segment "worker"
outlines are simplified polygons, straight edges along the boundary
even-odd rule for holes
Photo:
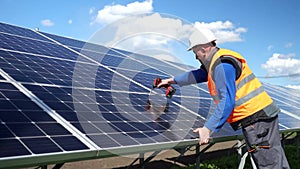
[[[267,93],[260,82],[250,69],[244,57],[234,51],[217,47],[215,35],[209,29],[196,29],[191,35],[189,39],[189,46],[188,51],[193,51],[197,60],[202,64],[199,69],[189,71],[179,75],[162,80],[158,87],[167,84],[177,84],[181,86],[204,82],[207,82],[209,91],[215,103],[216,107],[213,113],[202,127],[195,129],[194,132],[199,133],[200,145],[208,143],[211,134],[220,130],[227,120],[234,130],[242,129],[247,145],[256,165],[259,169],[263,168],[268,169],[272,168],[281,169],[289,167],[285,154],[281,146],[278,124],[278,114],[280,110]]]

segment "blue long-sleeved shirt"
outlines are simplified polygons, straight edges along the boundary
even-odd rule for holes
[[[235,84],[236,76],[236,71],[235,67],[231,64],[227,63],[221,63],[215,67],[214,72],[214,79],[217,91],[219,95],[220,100],[214,112],[210,117],[205,124],[206,127],[212,131],[218,132],[222,127],[225,123],[234,108],[235,102],[236,88]],[[200,68],[200,69],[195,70],[188,72],[182,74],[174,77],[174,81],[181,86],[198,83],[205,82],[207,81],[208,74],[205,70]]]

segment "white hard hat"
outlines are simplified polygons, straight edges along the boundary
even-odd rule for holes
[[[198,45],[205,44],[209,43],[216,40],[216,38],[212,31],[211,31],[208,29],[200,28],[202,29],[195,29],[195,30],[191,35],[189,39],[189,46],[188,51],[189,51],[194,47]]]

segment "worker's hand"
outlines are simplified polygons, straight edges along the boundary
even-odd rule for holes
[[[158,84],[157,87],[159,88],[165,85],[174,84],[175,84],[174,78],[172,77],[167,79],[163,79],[162,78],[161,83]]]
[[[200,141],[199,142],[200,145],[207,144],[209,141],[211,131],[206,127],[204,126],[205,127],[195,129],[193,132],[198,132],[199,134]]]

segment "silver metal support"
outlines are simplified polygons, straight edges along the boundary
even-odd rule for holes
[[[242,150],[242,143],[240,139],[239,141],[238,139],[237,144],[238,150],[237,148],[238,156],[238,163],[242,162],[241,161],[242,155],[243,157]]]
[[[138,168],[144,168],[144,165],[149,162],[161,152],[161,150],[157,151],[156,151],[151,154],[147,159],[145,159],[144,154],[145,153],[140,153],[138,158],[137,158],[126,168],[129,169],[135,164],[133,163],[137,162],[139,160]]]
[[[238,157],[238,169],[243,169],[245,165],[246,161],[246,159],[249,155],[250,161],[251,159],[252,169],[257,169],[257,168],[252,157],[252,154],[250,153],[246,150],[244,154],[243,153],[243,147],[245,147],[245,145],[244,143],[243,145],[241,140],[238,140],[237,144],[238,148],[237,147]]]
[[[155,155],[157,155],[162,151],[160,150],[158,151],[156,151],[150,155],[147,159],[144,160],[144,163],[148,163],[149,162],[155,157],[157,156]]]
[[[196,147],[196,169],[200,169],[200,145],[197,144]]]
[[[250,154],[250,158],[252,166],[252,169],[257,169],[256,165],[254,161],[251,153]]]
[[[140,153],[139,156],[139,161],[141,169],[144,169],[144,153]]]
[[[237,156],[238,160],[238,169],[243,169],[246,162],[246,158],[247,158],[249,153],[247,152],[246,151],[243,155],[243,147],[246,145],[243,145],[241,140],[238,140],[236,146],[237,144],[237,148],[238,158]]]
[[[203,149],[200,151],[200,154],[203,153],[213,146],[215,143],[209,143],[209,145],[208,145]]]
[[[238,169],[243,169],[246,162],[246,159],[249,153],[247,152],[245,152],[243,156],[241,156],[238,167]]]
[[[140,159],[138,158],[137,158],[126,168],[129,169],[131,167],[132,167],[133,164],[138,160]]]

